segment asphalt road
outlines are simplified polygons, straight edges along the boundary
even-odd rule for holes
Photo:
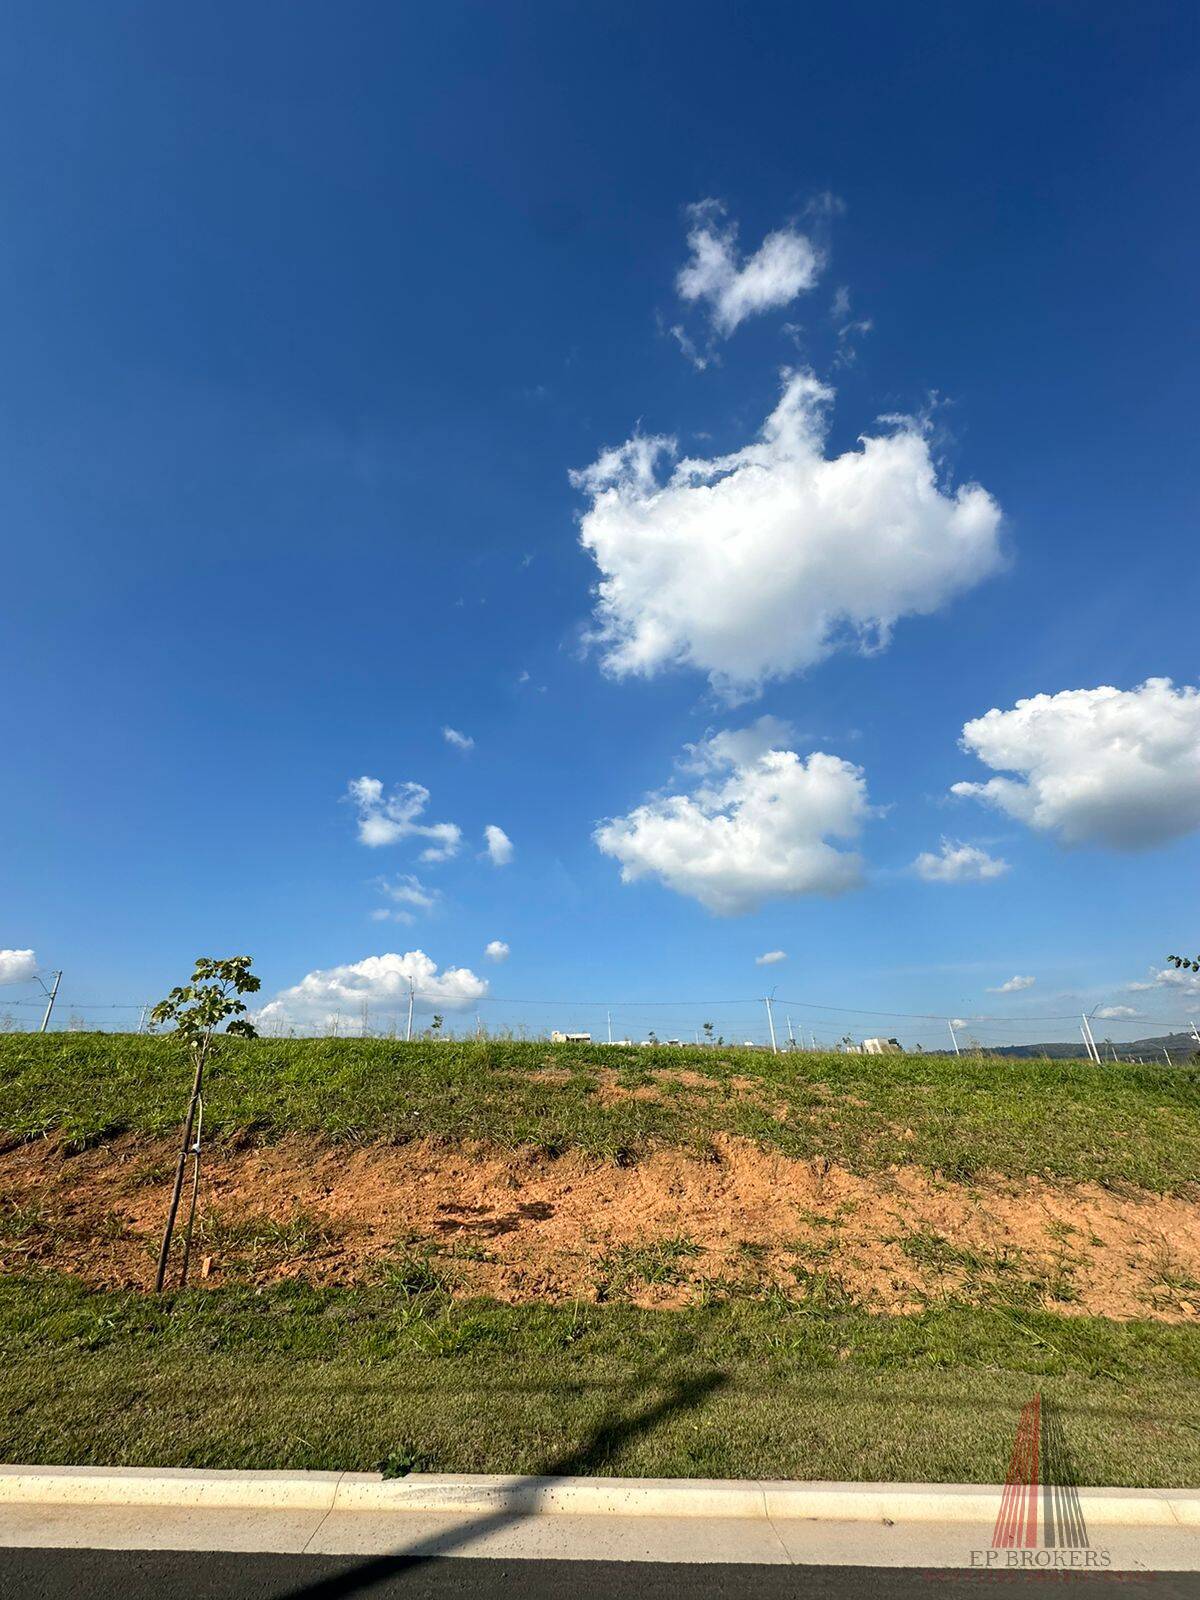
[[[932,1595],[961,1600],[994,1591],[1000,1575],[894,1568],[728,1565],[380,1557],[376,1558],[252,1554],[7,1548],[0,1550],[0,1600],[255,1600],[387,1600],[399,1596],[421,1600],[562,1600],[751,1600],[804,1596],[808,1600],[911,1600]],[[1200,1573],[1115,1573],[1073,1577],[1071,1585],[1139,1600],[1200,1600]],[[1055,1580],[1036,1574],[1005,1574],[1002,1592],[1031,1585],[1044,1594]]]

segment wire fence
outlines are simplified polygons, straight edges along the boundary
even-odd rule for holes
[[[270,1037],[493,1038],[645,1045],[733,1046],[763,1049],[855,1052],[899,1046],[908,1051],[930,1053],[989,1053],[1047,1044],[1081,1057],[1090,1054],[1080,1012],[1037,1013],[1019,1016],[987,1014],[952,1015],[832,1005],[811,1000],[755,996],[713,1000],[580,1000],[482,996],[465,1006],[457,997],[436,989],[412,991],[413,1012],[406,989],[392,997],[367,996],[309,1017],[264,1017],[259,1030]],[[1200,1032],[1192,1018],[1102,1017],[1098,1006],[1089,1015],[1096,1051],[1102,1059],[1188,1061],[1200,1048]],[[91,1000],[59,995],[50,1022],[51,1031],[145,1032],[151,1008],[148,1002]],[[0,991],[0,1033],[38,1031],[46,1010],[46,995]]]

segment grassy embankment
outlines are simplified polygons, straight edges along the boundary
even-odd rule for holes
[[[1200,1328],[1066,1316],[1004,1299],[967,1306],[950,1296],[916,1316],[880,1317],[828,1296],[721,1297],[677,1311],[645,1311],[625,1303],[509,1306],[453,1299],[426,1266],[356,1289],[228,1287],[156,1301],[140,1294],[90,1291],[67,1278],[35,1273],[0,1281],[0,1459],[209,1465],[506,1470],[996,1481],[1003,1476],[1019,1406],[1037,1388],[1057,1402],[1081,1482],[1200,1483]],[[297,1130],[338,1140],[473,1139],[558,1152],[574,1147],[628,1164],[657,1143],[699,1149],[718,1132],[738,1134],[800,1157],[824,1156],[862,1172],[909,1161],[959,1182],[993,1171],[1187,1194],[1200,1170],[1200,1078],[1190,1069],[823,1056],[770,1057],[742,1052],[563,1050],[505,1043],[420,1045],[348,1041],[263,1041],[231,1049],[210,1092],[209,1124],[217,1133],[270,1139]],[[175,1126],[187,1074],[167,1041],[99,1036],[0,1039],[0,1129],[11,1138],[63,1137],[81,1147],[125,1130],[157,1134]],[[611,1071],[632,1086],[663,1067],[701,1073],[715,1086],[701,1101],[668,1087],[655,1100],[604,1099],[597,1085]],[[564,1082],[530,1076],[548,1065],[570,1069]],[[733,1080],[761,1080],[767,1093],[748,1097]]]

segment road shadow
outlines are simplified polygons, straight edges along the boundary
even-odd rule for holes
[[[647,1389],[669,1356],[665,1354],[640,1369],[623,1385],[608,1414],[578,1447],[549,1458],[539,1472],[510,1480],[516,1499],[524,1488],[533,1489],[538,1480],[583,1474],[595,1468],[632,1440],[649,1433],[669,1417],[701,1405],[728,1381],[727,1375],[716,1371],[676,1380],[663,1398],[651,1405],[635,1408],[636,1396]],[[365,1594],[383,1582],[417,1571],[427,1563],[453,1554],[484,1536],[517,1522],[530,1513],[526,1510],[502,1508],[418,1541],[404,1550],[363,1560],[343,1571],[288,1590],[278,1600],[339,1600]],[[398,1520],[406,1514],[397,1510]]]

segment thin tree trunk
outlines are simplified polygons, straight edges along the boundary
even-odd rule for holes
[[[204,1051],[202,1047],[197,1056],[195,1077],[183,1132],[183,1137],[175,1177],[172,1196],[159,1255],[155,1285],[156,1293],[163,1290],[170,1247],[180,1201],[195,1115],[201,1091],[204,1063]]]
[[[188,1217],[185,1229],[183,1253],[179,1284],[181,1289],[186,1286],[190,1257],[194,1222],[197,1206],[200,1177],[200,1148],[202,1133],[203,1111],[203,1100],[201,1095],[198,1099],[198,1119],[196,1125],[195,1143],[192,1149],[193,1163],[193,1180]]]

